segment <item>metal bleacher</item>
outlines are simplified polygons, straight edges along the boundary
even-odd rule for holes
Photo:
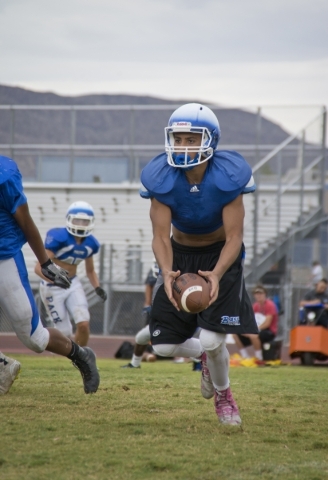
[[[94,234],[103,246],[103,253],[105,262],[103,275],[108,276],[110,248],[115,249],[115,256],[121,260],[120,266],[114,267],[112,274],[114,283],[126,283],[128,275],[127,271],[129,258],[134,250],[141,250],[141,261],[143,265],[141,276],[147,272],[150,267],[152,260],[151,246],[152,234],[151,224],[149,218],[149,201],[142,199],[139,195],[139,184],[129,184],[124,188],[120,185],[102,185],[86,184],[70,185],[70,194],[67,193],[67,185],[47,184],[46,188],[40,184],[27,183],[25,187],[31,213],[36,222],[43,238],[50,228],[65,225],[65,215],[68,207],[72,202],[82,198],[94,207],[96,219]],[[257,251],[259,258],[267,250],[270,245],[276,245],[278,238],[288,235],[292,228],[298,225],[300,205],[300,195],[299,188],[287,192],[281,200],[280,228],[278,233],[277,226],[277,205],[272,205],[275,197],[274,187],[267,185],[260,187],[261,203],[258,220]],[[245,263],[247,272],[251,268],[253,259],[254,221],[254,194],[244,195],[245,213],[244,241],[247,253]],[[319,208],[319,196],[320,190],[318,185],[310,185],[305,188],[302,215],[311,217]],[[25,245],[23,249],[32,285],[39,281],[34,271],[35,257],[29,246]],[[94,257],[97,271],[100,271],[100,253]],[[79,272],[83,276],[83,263]]]

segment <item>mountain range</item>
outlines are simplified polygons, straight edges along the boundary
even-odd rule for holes
[[[176,105],[200,101],[196,99],[166,100],[150,96],[96,94],[73,96],[64,96],[49,92],[39,92],[28,90],[23,88],[0,85],[0,105],[77,106],[108,105],[133,106],[140,105],[144,106],[155,105],[173,105],[172,109],[158,110],[146,110],[76,111],[75,143],[80,144],[113,144],[162,145],[164,141],[163,129]],[[70,111],[38,110],[16,110],[13,118],[10,110],[0,110],[0,143],[10,143],[12,136],[12,127],[14,123],[14,143],[51,143],[71,143],[71,122]],[[222,107],[212,108],[219,120],[221,128],[221,144],[228,145],[250,145],[256,143],[277,145],[288,137],[289,133],[275,123],[265,118],[261,118],[261,136],[258,140],[256,131],[257,115],[244,109]]]

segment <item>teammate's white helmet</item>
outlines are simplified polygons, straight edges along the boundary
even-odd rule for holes
[[[91,205],[86,202],[82,201],[78,201],[71,204],[67,211],[66,216],[66,227],[69,232],[73,235],[79,237],[86,237],[90,235],[94,227],[94,211]]]
[[[190,169],[209,160],[212,156],[219,142],[221,134],[218,119],[211,109],[201,104],[195,103],[190,103],[182,106],[173,112],[169,120],[168,125],[165,129],[165,147],[168,162],[171,166],[181,168]],[[201,145],[196,147],[179,147],[174,145],[174,133],[187,133],[185,132],[197,133],[201,134]],[[195,158],[191,159],[189,154],[197,152]]]

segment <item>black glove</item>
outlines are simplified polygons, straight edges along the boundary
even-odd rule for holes
[[[48,261],[41,265],[41,271],[44,276],[50,280],[57,286],[64,289],[68,289],[71,285],[71,281],[68,277],[68,272],[55,264],[48,258]]]
[[[103,300],[104,303],[107,299],[107,294],[99,285],[95,290],[96,294]]]

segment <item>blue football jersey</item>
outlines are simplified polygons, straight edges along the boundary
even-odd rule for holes
[[[222,212],[224,207],[242,194],[254,191],[255,187],[250,166],[239,153],[232,151],[216,151],[208,163],[202,182],[196,185],[189,184],[183,169],[171,167],[167,162],[166,154],[161,154],[148,163],[141,173],[141,179],[142,187],[139,194],[144,198],[154,198],[170,208],[172,216],[172,225],[182,232],[189,234],[206,234],[215,231],[223,225]]]
[[[22,178],[16,163],[11,159],[0,155],[0,260],[11,258],[18,253],[26,242],[25,235],[17,223],[13,216],[19,206],[27,203],[27,199],[23,191]]]
[[[82,261],[98,252],[100,245],[96,238],[92,235],[82,238],[81,244],[77,243],[75,237],[67,231],[65,227],[57,228],[50,229],[47,233],[45,243],[45,248],[53,252],[56,258],[65,263],[77,265]]]

